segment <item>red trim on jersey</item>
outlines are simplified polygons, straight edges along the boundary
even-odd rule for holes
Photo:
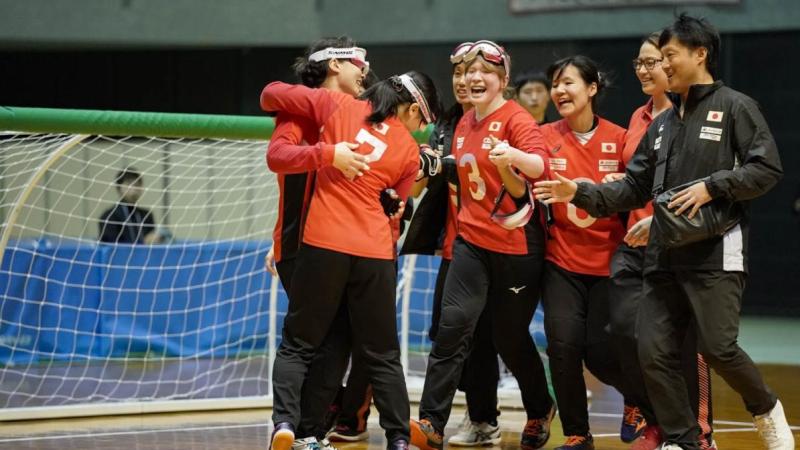
[[[309,118],[322,130],[320,140],[324,142],[358,142],[362,145],[354,151],[370,156],[370,170],[355,180],[349,180],[336,168],[329,166],[319,169],[303,233],[303,242],[319,247],[357,256],[382,259],[394,259],[395,254],[392,228],[379,200],[381,191],[392,187],[401,198],[407,198],[419,167],[419,149],[411,134],[397,118],[392,117],[377,125],[367,124],[364,119],[372,112],[369,103],[355,99],[345,94],[321,89],[311,89],[304,86],[274,82],[265,87],[261,97],[262,107],[268,110],[279,110]]]
[[[631,159],[647,129],[653,120],[652,113],[653,101],[652,97],[647,103],[636,110],[631,117],[625,137],[623,152],[623,158],[625,165]],[[653,215],[653,209],[651,201],[644,207],[630,212],[627,227],[628,230],[640,220]]]
[[[555,221],[549,228],[550,238],[547,242],[546,258],[566,270],[577,273],[599,276],[609,276],[609,264],[611,256],[624,236],[624,228],[617,215],[605,218],[595,218],[573,204],[555,203],[552,208]],[[618,126],[600,117],[593,137],[584,145],[579,142],[564,119],[541,127],[550,151],[550,170],[573,180],[600,183],[604,176],[613,172],[622,172],[624,168],[622,153],[625,129]]]
[[[457,218],[458,233],[467,241],[482,248],[499,253],[521,255],[528,254],[527,241],[525,227],[508,230],[495,223],[489,218],[502,185],[502,181],[497,168],[488,158],[490,147],[490,136],[507,141],[509,145],[527,153],[539,154],[547,167],[547,158],[544,140],[537,124],[527,111],[513,101],[507,101],[504,105],[481,120],[477,122],[475,109],[465,113],[459,122],[454,133],[451,153],[456,157],[460,191],[460,208]],[[498,212],[505,215],[518,210],[510,196],[506,196]]]
[[[271,138],[266,156],[267,164],[270,170],[277,173],[290,174],[310,172],[332,164],[334,153],[334,145],[321,142],[317,142],[319,133],[310,120],[302,117],[281,112],[276,119],[276,125]],[[314,140],[305,139],[307,145],[298,145],[304,142],[303,136],[314,136]],[[308,145],[314,145],[310,149]]]

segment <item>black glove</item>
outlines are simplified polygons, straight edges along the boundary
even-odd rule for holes
[[[431,154],[425,150],[431,148],[424,145],[420,147],[420,169],[422,172],[422,178],[434,176],[441,172],[442,163],[441,158],[437,155]]]
[[[381,192],[380,197],[380,201],[383,208],[385,214],[389,217],[396,213],[399,209],[401,200],[393,189],[389,188]]]

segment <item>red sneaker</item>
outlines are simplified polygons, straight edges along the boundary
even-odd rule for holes
[[[630,448],[632,450],[657,450],[664,441],[662,433],[659,427],[648,425],[645,428],[641,436],[634,442]]]

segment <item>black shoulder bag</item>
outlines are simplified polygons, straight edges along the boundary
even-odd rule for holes
[[[725,198],[717,198],[700,207],[696,215],[691,219],[687,218],[687,213],[677,215],[667,207],[672,196],[686,188],[696,183],[707,180],[707,178],[698,179],[667,190],[663,191],[667,163],[671,149],[670,133],[672,129],[666,124],[662,124],[661,141],[654,177],[653,190],[654,224],[657,228],[655,237],[662,246],[669,248],[674,248],[723,235],[741,220],[741,211],[737,203]],[[672,110],[665,114],[675,114]]]

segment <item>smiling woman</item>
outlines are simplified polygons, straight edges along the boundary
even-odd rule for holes
[[[623,392],[627,405],[632,402],[622,382],[622,374],[605,326],[609,323],[608,304],[609,260],[625,231],[618,216],[598,219],[572,205],[553,205],[554,222],[549,228],[543,279],[543,303],[553,385],[567,442],[563,448],[586,450],[593,448],[593,439],[589,427],[583,370],[584,364],[597,378]],[[589,57],[577,55],[558,60],[546,71],[551,81],[551,98],[563,120],[542,126],[542,130],[551,153],[549,161],[551,170],[570,179],[599,183],[607,174],[622,171],[622,152],[625,130],[595,114],[598,97],[608,82]],[[639,418],[634,414],[631,421],[638,425]]]
[[[441,316],[429,360],[421,402],[419,420],[412,423],[412,443],[423,450],[442,449],[444,427],[448,420],[459,377],[469,345],[484,309],[489,311],[491,332],[474,338],[493,341],[497,351],[518,382],[528,419],[520,443],[523,449],[541,448],[549,437],[549,429],[555,410],[548,392],[543,365],[527,329],[537,305],[544,246],[544,231],[537,215],[512,227],[504,227],[492,220],[493,212],[512,213],[526,203],[527,179],[545,176],[545,149],[538,125],[522,107],[503,98],[511,63],[510,57],[502,47],[491,41],[478,41],[457,47],[451,57],[451,63],[466,66],[466,87],[453,80],[456,97],[462,89],[474,107],[464,113],[453,134],[452,153],[456,159],[459,187],[458,235],[453,245],[453,257],[444,283]],[[475,418],[490,441],[499,439],[497,427],[489,418]],[[457,435],[450,442],[456,445],[463,436]],[[506,189],[511,195],[501,195]]]

